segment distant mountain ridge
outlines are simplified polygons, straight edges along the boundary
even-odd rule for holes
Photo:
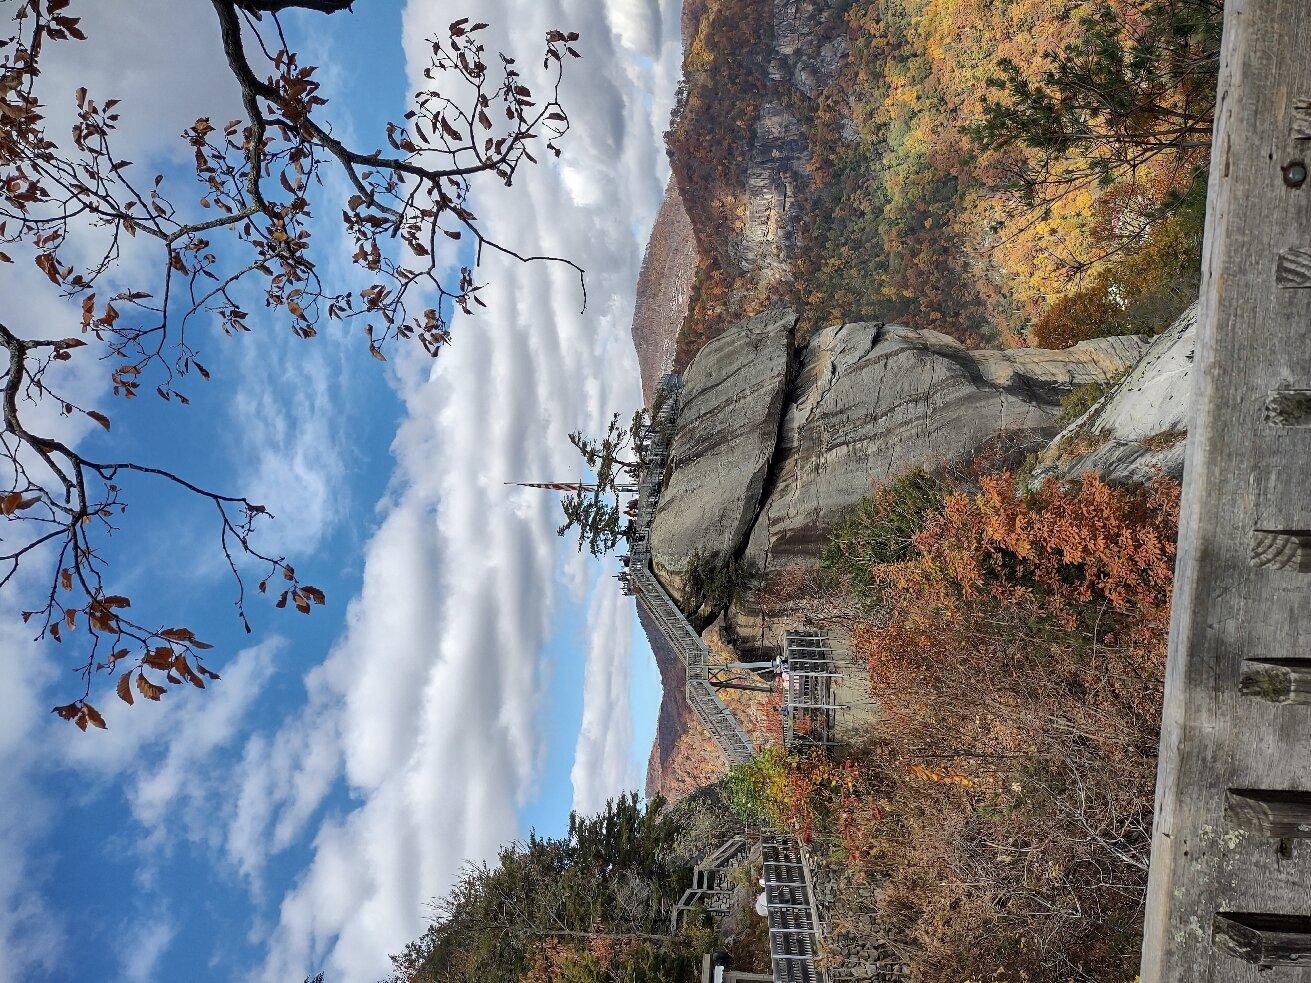
[[[643,259],[636,290],[632,335],[640,367],[644,400],[650,405],[657,380],[672,367],[677,336],[686,316],[691,286],[697,263],[697,252],[691,224],[673,179],[667,185],[664,200],[656,218]]]

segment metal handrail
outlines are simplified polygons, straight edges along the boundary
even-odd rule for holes
[[[730,764],[747,763],[755,756],[755,748],[740,723],[723,702],[708,681],[709,649],[652,571],[649,538],[670,446],[670,438],[677,411],[681,377],[668,375],[661,379],[657,392],[664,396],[661,409],[652,424],[652,434],[642,458],[641,474],[638,480],[638,528],[630,549],[630,578],[635,587],[638,599],[685,665],[687,699]]]

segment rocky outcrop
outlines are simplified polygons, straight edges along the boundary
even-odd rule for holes
[[[806,127],[814,111],[814,103],[819,93],[835,78],[848,51],[845,34],[825,40],[825,32],[817,29],[825,18],[831,16],[830,4],[814,0],[773,0],[773,37],[767,72],[769,86],[756,118],[745,183],[747,210],[739,245],[741,266],[763,290],[785,282],[790,278],[800,224],[809,198],[811,183],[811,151]]]
[[[973,351],[941,333],[875,323],[844,324],[815,333],[799,351],[794,351],[795,317],[777,310],[734,326],[701,351],[687,371],[671,458],[671,472],[651,533],[656,572],[674,592],[693,552],[738,555],[763,572],[789,566],[814,566],[829,526],[879,483],[917,466],[935,468],[971,460],[991,444],[1015,454],[1037,450],[1052,438],[1061,397],[1079,385],[1108,382],[1131,367],[1147,347],[1147,338],[1131,337],[1096,339],[1062,351],[1035,350]],[[734,622],[742,631],[749,627],[751,611],[734,611]]]
[[[760,569],[814,564],[831,525],[878,484],[918,466],[933,468],[970,459],[991,443],[1009,452],[1032,450],[1050,438],[1061,397],[1075,387],[1092,382],[1105,382],[1134,364],[1147,342],[1137,337],[1096,339],[1062,351],[1028,349],[974,352],[942,333],[874,323],[857,323],[827,328],[812,337],[801,354],[799,372],[780,430],[774,465],[776,478],[744,549],[745,559]]]
[[[1193,387],[1191,375],[1195,352],[1197,310],[1195,306],[1180,317],[1171,328],[1155,339],[1136,366],[1104,397],[1060,434],[1040,456],[1033,480],[1038,482],[1049,477],[1068,479],[1093,469],[1106,480],[1120,484],[1146,481],[1158,472],[1177,479],[1182,477],[1186,431]]]
[[[644,398],[649,406],[658,378],[672,367],[678,332],[686,316],[691,286],[697,263],[696,245],[691,225],[675,183],[671,178],[645,251],[636,289],[632,334],[641,374]]]
[[[693,553],[733,555],[746,540],[755,519],[774,452],[790,376],[792,335],[796,320],[791,312],[774,310],[741,323],[705,346],[685,373],[682,398],[670,455],[670,477],[652,525],[651,541],[659,547],[653,555],[657,574],[676,595],[680,577]]]

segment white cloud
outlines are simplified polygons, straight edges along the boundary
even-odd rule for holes
[[[349,607],[347,631],[309,681],[309,706],[274,737],[248,745],[249,770],[227,846],[242,871],[256,879],[268,851],[290,842],[311,820],[338,766],[359,806],[319,824],[311,863],[283,901],[260,978],[281,981],[318,966],[344,981],[372,979],[386,970],[386,955],[420,933],[425,902],[448,887],[463,861],[485,858],[519,832],[518,809],[534,792],[542,756],[543,675],[540,659],[560,604],[586,584],[588,570],[554,534],[554,499],[502,484],[577,473],[563,435],[578,426],[597,432],[610,412],[638,404],[637,370],[627,330],[643,239],[664,188],[662,133],[678,58],[677,29],[677,4],[578,2],[547,4],[502,0],[478,9],[528,65],[548,26],[585,31],[565,94],[574,127],[566,146],[568,171],[549,165],[522,174],[512,191],[487,193],[477,204],[482,223],[514,244],[579,260],[588,270],[589,309],[580,315],[577,280],[559,266],[487,263],[489,311],[456,324],[454,345],[434,363],[407,355],[395,365],[406,416],[393,446],[397,464],[380,526],[367,548],[362,591]],[[627,784],[631,722],[627,704],[631,607],[603,577],[589,606],[588,677],[574,776],[576,800],[593,805]],[[445,5],[412,0],[404,15],[411,79],[423,68],[425,44],[453,16]]]
[[[347,513],[349,504],[344,432],[340,428],[347,376],[339,370],[344,348],[351,346],[341,330],[329,330],[310,342],[293,337],[283,324],[268,323],[242,347],[238,364],[230,370],[235,377],[231,403],[233,459],[241,462],[241,472],[232,484],[271,512],[274,518],[262,527],[262,543],[293,559],[310,556],[332,526]],[[364,346],[355,345],[357,356]]]
[[[118,150],[130,151],[137,167],[148,167],[147,160],[166,154],[185,164],[192,153],[179,134],[202,115],[224,120],[241,115],[237,87],[226,65],[221,46],[217,44],[218,20],[209,4],[181,4],[173,0],[104,0],[67,11],[82,20],[80,26],[89,40],[48,45],[42,60],[42,91],[47,104],[50,132],[63,139],[73,119],[75,89],[85,85],[93,99],[122,99],[121,119],[115,140]]]
[[[132,755],[136,763],[126,793],[134,817],[160,840],[166,840],[183,828],[192,839],[211,840],[221,832],[215,820],[224,807],[215,756],[242,734],[247,714],[273,676],[276,656],[287,648],[282,639],[273,639],[239,653],[224,665],[223,679],[205,696],[175,691],[166,716],[155,724],[155,738],[166,734],[167,749],[162,755]],[[181,826],[171,822],[171,817],[180,811]]]
[[[20,627],[16,612],[8,605],[0,606],[0,677],[10,682],[0,690],[0,760],[5,761],[5,794],[0,797],[0,980],[14,980],[37,977],[54,969],[62,950],[65,931],[64,918],[45,903],[40,889],[49,877],[49,859],[30,847],[52,818],[50,806],[35,790],[36,776],[42,766],[38,741],[32,738],[47,725],[48,706],[41,702],[41,691],[55,673],[37,657],[36,648]]]
[[[632,602],[618,591],[608,588],[614,581],[602,580],[593,594],[588,616],[590,634],[585,673],[583,720],[576,746],[571,778],[574,790],[574,809],[586,813],[595,812],[613,795],[630,784],[631,707],[630,702]]]
[[[122,969],[122,980],[126,983],[146,983],[157,978],[158,964],[176,934],[176,928],[163,916],[158,914],[139,921],[135,929],[126,935],[118,946]]]

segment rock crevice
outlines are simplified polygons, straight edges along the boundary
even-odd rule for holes
[[[994,442],[1015,452],[1038,450],[1055,434],[1061,396],[1089,382],[1106,383],[1133,366],[1149,342],[1138,337],[1096,339],[1062,351],[1035,350],[975,351],[940,333],[872,322],[838,325],[814,333],[800,348],[795,347],[795,315],[776,310],[737,324],[704,348],[688,368],[671,456],[672,472],[651,532],[657,574],[676,592],[691,555],[697,552],[736,556],[762,572],[815,564],[830,525],[879,484],[917,466],[934,468],[966,461]],[[745,609],[729,612],[735,631],[766,645],[758,613]]]
[[[707,345],[687,369],[670,457],[670,477],[653,522],[651,538],[663,546],[653,557],[655,572],[676,597],[681,591],[681,577],[693,555],[737,556],[756,520],[770,473],[794,361],[792,342],[797,317],[789,310],[772,310],[743,322]]]

